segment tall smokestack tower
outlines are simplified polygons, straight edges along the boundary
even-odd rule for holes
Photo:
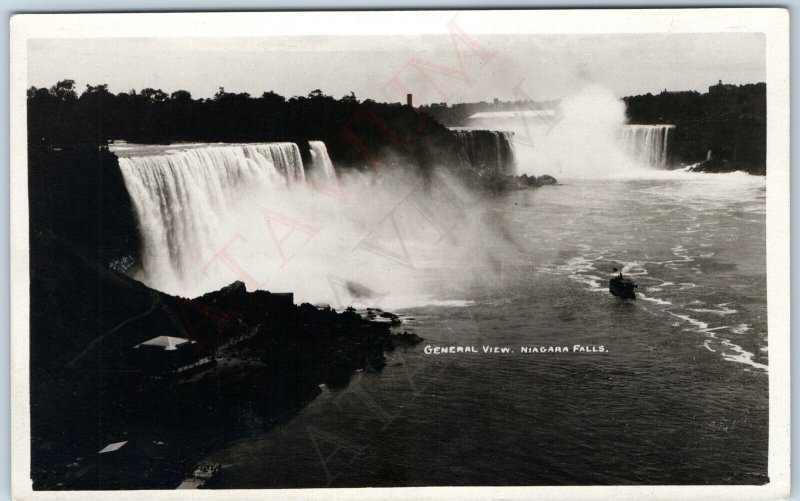
[[[407,96],[407,104],[409,107],[413,107],[413,97],[411,93],[408,93]]]

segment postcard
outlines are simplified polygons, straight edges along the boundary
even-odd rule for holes
[[[789,495],[789,23],[786,9],[508,10],[22,14],[11,18],[12,471],[14,499],[651,499],[780,499]]]

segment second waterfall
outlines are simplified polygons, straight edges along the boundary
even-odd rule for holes
[[[669,135],[673,125],[627,125],[619,129],[618,136],[626,152],[635,160],[651,167],[662,168],[666,167],[668,162],[668,155]]]

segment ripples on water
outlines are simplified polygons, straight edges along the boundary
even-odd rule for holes
[[[622,248],[614,242],[601,242],[589,235],[592,243],[577,244],[576,256],[555,264],[553,269],[596,291],[605,292],[611,263],[618,265],[626,275],[635,277],[640,285],[639,298],[650,304],[639,306],[656,316],[670,314],[684,330],[701,336],[703,347],[729,361],[747,365],[749,370],[767,371],[766,303],[764,226],[765,220],[763,188],[759,178],[741,180],[743,185],[717,187],[706,180],[696,184],[691,179],[684,181],[667,181],[635,190],[633,198],[641,206],[614,216],[603,231],[618,232]],[[593,218],[592,222],[602,224],[602,218]]]
[[[224,448],[209,457],[225,465],[221,487],[307,487],[346,486],[654,484],[766,483],[768,422],[768,365],[765,259],[765,190],[763,178],[685,174],[663,179],[565,182],[564,186],[512,193],[492,206],[521,243],[517,251],[495,256],[491,240],[474,252],[492,257],[475,272],[483,278],[473,287],[453,291],[441,301],[464,301],[414,308],[409,326],[426,339],[421,345],[389,354],[389,365],[379,374],[357,374],[346,390],[324,392],[295,418],[275,429]],[[423,354],[424,345],[484,345],[508,346],[516,352],[504,355],[466,354],[436,356]],[[614,265],[639,283],[638,302],[621,302],[607,293],[607,280]],[[604,353],[520,354],[519,346],[567,346],[604,346]]]

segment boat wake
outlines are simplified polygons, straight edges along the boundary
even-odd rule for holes
[[[713,308],[701,307],[704,303],[698,299],[680,300],[700,286],[694,283],[678,282],[654,277],[645,266],[666,271],[674,269],[675,260],[658,262],[632,262],[625,265],[622,269],[623,274],[637,277],[637,282],[643,285],[636,295],[641,301],[636,305],[657,316],[668,315],[677,320],[671,325],[685,332],[692,332],[703,336],[702,343],[698,346],[719,355],[725,361],[746,365],[748,370],[768,371],[768,366],[756,360],[756,355],[735,342],[735,338],[751,333],[751,326],[746,323],[715,325],[715,319],[722,319],[739,313],[730,302],[716,303]],[[611,275],[610,271],[603,274],[603,268],[610,268],[610,264],[618,262],[610,257],[610,253],[592,252],[582,255],[573,257],[542,271],[548,274],[566,276],[570,279],[585,286],[587,291],[608,293],[608,279]],[[672,249],[673,254],[680,256],[683,263],[692,263],[695,259],[687,248],[679,245]],[[767,350],[765,345],[760,351],[765,354]],[[727,331],[731,336],[723,335]]]

